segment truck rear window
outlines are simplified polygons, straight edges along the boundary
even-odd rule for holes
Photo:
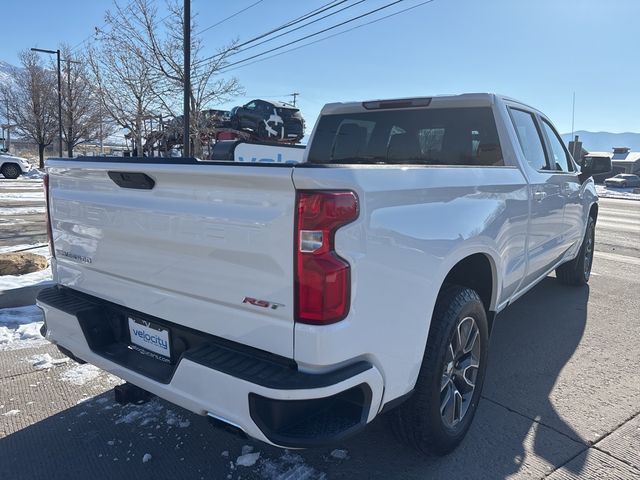
[[[405,110],[382,110],[348,114],[326,115],[320,119],[310,147],[308,162],[318,164],[405,164],[471,166],[499,166],[504,165],[493,113],[490,107],[475,107],[471,108],[432,108]]]

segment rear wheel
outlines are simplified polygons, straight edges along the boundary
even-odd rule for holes
[[[0,170],[4,177],[8,179],[16,179],[22,172],[20,168],[17,164],[11,163],[5,163]]]
[[[464,437],[470,426],[477,407],[485,376],[488,341],[488,324],[483,302],[474,290],[458,286],[447,286],[441,293],[436,304],[424,357],[413,395],[389,415],[391,427],[400,441],[424,454],[444,455],[455,449]]]
[[[595,242],[595,229],[596,221],[593,216],[589,216],[587,227],[580,250],[576,258],[559,266],[556,270],[556,277],[562,283],[568,285],[584,285],[589,281],[593,258]]]

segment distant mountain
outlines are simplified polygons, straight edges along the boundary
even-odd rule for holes
[[[613,147],[629,147],[633,151],[640,151],[640,133],[627,132],[623,133],[598,132],[580,131],[576,131],[575,134],[579,136],[579,140],[583,142],[583,148],[588,151],[608,152],[612,151]],[[561,135],[566,144],[573,139],[570,133]]]

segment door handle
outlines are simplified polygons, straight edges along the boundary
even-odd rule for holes
[[[561,188],[562,193],[566,195],[570,195],[572,192],[571,184],[568,182],[563,182]]]
[[[547,197],[547,193],[541,190],[539,190],[534,192],[534,199],[539,202],[540,202],[546,198]]]

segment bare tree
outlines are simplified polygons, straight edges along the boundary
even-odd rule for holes
[[[106,21],[113,35],[126,39],[137,47],[138,61],[149,67],[151,86],[158,108],[172,116],[177,117],[182,113],[182,96],[185,80],[183,61],[183,45],[184,17],[183,2],[175,0],[167,0],[168,15],[159,20],[157,9],[151,0],[133,0],[124,7],[116,2],[113,11],[107,12]],[[243,93],[237,77],[221,78],[220,73],[238,41],[234,41],[219,49],[215,58],[210,61],[202,61],[203,40],[195,33],[191,40],[191,56],[192,60],[190,94],[190,135],[194,146],[193,151],[196,156],[202,155],[201,139],[206,135],[205,129],[206,122],[202,115],[206,109]],[[191,31],[196,32],[196,22],[192,20]]]
[[[156,98],[151,85],[152,72],[148,64],[139,60],[141,51],[124,37],[115,33],[100,36],[97,46],[88,50],[87,59],[95,85],[97,95],[104,110],[115,122],[119,126],[128,130],[135,141],[135,147],[141,155],[143,145],[143,120],[148,114]]]
[[[16,125],[17,132],[31,139],[38,145],[39,161],[40,168],[44,168],[44,150],[56,137],[58,124],[57,119],[57,93],[56,77],[53,71],[45,69],[36,53],[25,49],[20,54],[20,59],[23,69],[16,75],[15,82],[4,87],[2,93],[8,105],[8,111],[9,121]]]
[[[100,104],[101,100],[98,94],[98,90],[90,80],[86,60],[82,58],[72,59],[70,50],[68,46],[63,46],[62,50],[63,60],[63,84],[61,89],[62,109],[63,140],[70,158],[73,156],[73,150],[76,145],[90,141],[101,140],[113,132],[113,128],[105,127],[102,116],[103,110]]]

